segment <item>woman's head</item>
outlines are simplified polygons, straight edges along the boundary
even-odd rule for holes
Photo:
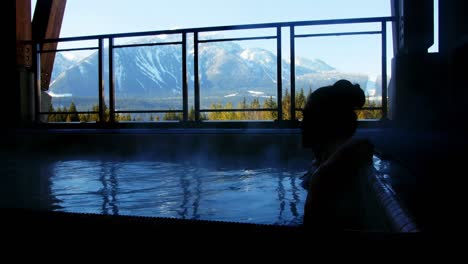
[[[308,98],[303,112],[302,129],[302,137],[304,147],[316,148],[322,145],[342,139],[346,139],[352,137],[357,127],[357,117],[354,110],[363,106],[365,102],[365,94],[358,84],[353,84],[347,80],[338,80],[334,85],[322,87],[314,91]]]

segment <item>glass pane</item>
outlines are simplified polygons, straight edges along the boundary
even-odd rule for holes
[[[51,115],[46,119],[50,122],[80,122],[97,121],[98,114],[91,114],[85,116],[74,112],[79,112],[98,111],[99,107],[98,92],[98,51],[93,51],[88,51],[88,55],[83,55],[83,51],[67,51],[57,52],[55,56],[53,70],[49,90],[42,94],[41,103],[42,101],[42,111],[53,112],[71,112],[74,114],[61,114]],[[79,48],[75,44],[75,48]]]
[[[115,87],[116,111],[141,110],[182,110],[182,54],[181,45],[164,45],[162,46],[149,46],[125,48],[119,48],[114,50],[114,73]]]
[[[346,79],[354,83],[359,84],[364,91],[367,97],[366,106],[372,106],[377,107],[381,106],[381,96],[382,92],[381,83],[381,35],[351,35],[353,36],[296,38],[296,90],[312,91],[324,86],[331,85],[335,82],[341,79]]]
[[[276,40],[250,40],[248,41],[216,42],[210,43],[200,43],[199,50],[200,57],[199,61],[200,73],[200,104],[202,109],[209,109],[217,106],[236,108],[249,108],[249,105],[255,102],[259,107],[263,105],[265,100],[272,98],[275,102],[277,91],[277,66],[276,51],[271,50],[276,48]]]

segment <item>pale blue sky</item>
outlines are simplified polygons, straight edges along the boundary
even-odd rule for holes
[[[271,0],[201,0],[195,1],[189,0],[74,0],[68,0],[61,33],[62,37],[99,34],[166,29],[176,27],[193,27],[274,22],[305,20],[381,16],[390,16],[390,0]],[[31,0],[34,5],[36,0]]]
[[[270,0],[197,0],[166,0],[162,1],[148,0],[68,0],[61,30],[61,37],[158,30],[181,28],[274,22],[366,17],[391,16],[390,0]],[[358,37],[336,37],[299,39],[297,43],[297,52],[298,56],[321,59],[340,70],[348,72],[361,72],[374,76],[380,73],[380,35],[370,35]],[[350,30],[380,30],[379,24],[346,27],[332,27],[331,30],[343,31]],[[331,29],[313,27],[310,31],[303,32],[324,32]],[[388,48],[389,64],[392,53],[391,38],[389,34]],[[269,49],[273,48],[274,41],[264,47]],[[32,0],[33,8],[36,1]],[[387,33],[391,33],[390,26]]]

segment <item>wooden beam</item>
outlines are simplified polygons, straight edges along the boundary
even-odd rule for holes
[[[33,38],[36,40],[55,38],[59,38],[66,5],[66,0],[38,0],[36,4],[32,25],[33,33]],[[56,53],[53,52],[41,54],[41,88],[46,91],[49,87],[50,81],[54,63]],[[41,49],[48,50],[53,50],[57,48],[57,43],[47,43],[42,45]]]
[[[17,65],[25,67],[32,67],[32,49],[31,45],[26,45],[21,42],[31,40],[32,35],[31,18],[31,0],[16,0],[16,61]]]

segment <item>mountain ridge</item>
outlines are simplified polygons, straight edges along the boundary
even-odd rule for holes
[[[222,96],[236,94],[241,97],[250,91],[256,91],[268,96],[276,96],[277,68],[276,55],[267,49],[257,48],[245,48],[234,42],[212,42],[199,44],[199,75],[201,96]],[[120,98],[133,97],[167,97],[180,96],[182,92],[182,51],[179,45],[163,45],[159,46],[145,46],[134,48],[114,48],[114,75],[116,96]],[[98,56],[96,52],[87,57],[66,67],[54,67],[55,78],[52,83],[50,89],[54,94],[69,94],[82,97],[93,97],[98,95]],[[321,86],[330,84],[338,79],[345,78],[360,84],[363,89],[367,88],[368,76],[363,74],[350,74],[337,71],[334,67],[319,59],[312,59],[296,57],[296,89],[315,89]],[[187,54],[187,70],[189,90],[194,87],[193,43],[189,48]],[[282,76],[283,87],[288,87],[290,76],[290,63],[283,59]],[[148,43],[174,40],[169,38],[154,37],[145,39]],[[108,68],[106,62],[104,69],[106,90],[108,90]],[[62,55],[59,60],[67,59]],[[109,61],[105,56],[104,61]]]

